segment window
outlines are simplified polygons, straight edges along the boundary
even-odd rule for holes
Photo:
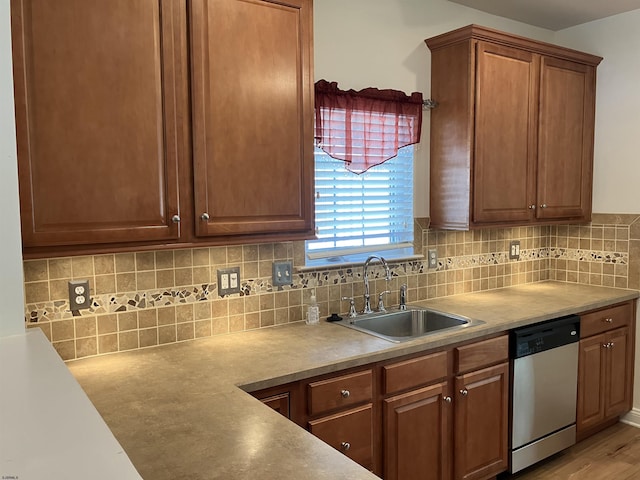
[[[316,147],[315,151],[316,217],[317,240],[306,241],[306,266],[315,266],[340,263],[360,263],[374,252],[389,258],[408,257],[413,255],[413,145],[419,141],[422,115],[422,94],[415,92],[409,96],[400,91],[371,88],[345,91],[339,89],[337,83],[320,80],[315,84],[315,127]]]
[[[413,255],[413,146],[400,148],[397,156],[358,175],[346,170],[344,161],[334,159],[319,148],[315,149],[316,214],[317,240],[306,241],[307,266],[363,261],[374,252],[389,257],[405,257]]]

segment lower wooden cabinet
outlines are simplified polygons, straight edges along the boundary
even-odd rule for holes
[[[385,399],[383,405],[384,480],[409,480],[413,479],[436,480],[450,478],[450,459],[451,451],[450,430],[452,409],[451,404],[451,397],[447,395],[448,383],[439,383],[434,385]]]
[[[341,412],[309,422],[309,431],[328,444],[369,470],[373,470],[373,404],[368,404],[358,408]]]
[[[457,376],[455,382],[454,406],[455,410],[454,421],[455,428],[454,437],[454,479],[459,480],[473,480],[490,478],[506,470],[508,466],[508,423],[509,401],[509,363],[505,362],[495,366]]]

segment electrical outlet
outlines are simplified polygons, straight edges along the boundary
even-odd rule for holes
[[[73,280],[68,282],[69,299],[70,311],[88,308],[90,307],[91,300],[90,295],[89,280]]]
[[[513,240],[510,242],[509,259],[513,259],[518,260],[520,256],[520,241],[518,240]]]
[[[273,263],[272,274],[272,282],[273,286],[292,285],[292,261],[280,261]]]
[[[217,270],[218,288],[218,295],[223,296],[241,292],[240,291],[240,271],[239,267],[232,267],[230,268]]]
[[[428,268],[430,269],[434,269],[438,267],[438,258],[437,249],[429,249],[428,252]]]

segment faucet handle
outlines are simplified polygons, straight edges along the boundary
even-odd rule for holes
[[[378,294],[378,311],[381,312],[386,312],[386,308],[385,308],[383,300],[383,296],[386,294],[390,294],[391,292],[388,290],[386,290]]]
[[[345,296],[340,298],[342,299],[340,300],[347,300],[350,302],[349,313],[350,314],[348,314],[350,318],[354,318],[357,317],[357,312],[355,306],[355,301],[354,297],[349,297]]]

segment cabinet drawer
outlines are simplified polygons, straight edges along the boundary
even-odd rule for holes
[[[581,337],[583,338],[616,328],[629,325],[633,314],[633,302],[622,304],[581,315]]]
[[[447,376],[447,352],[439,352],[392,364],[383,367],[383,393],[388,394],[402,391],[435,382]]]
[[[455,362],[455,369],[457,374],[485,367],[508,359],[509,349],[508,335],[504,335],[499,337],[454,348]]]
[[[372,370],[367,371],[359,372],[310,383],[308,385],[308,400],[309,414],[312,416],[336,409],[352,406],[361,403],[372,401]]]
[[[359,408],[343,412],[309,422],[309,431],[323,441],[341,452],[367,469],[371,469],[373,461],[373,422],[372,405],[368,404]]]

